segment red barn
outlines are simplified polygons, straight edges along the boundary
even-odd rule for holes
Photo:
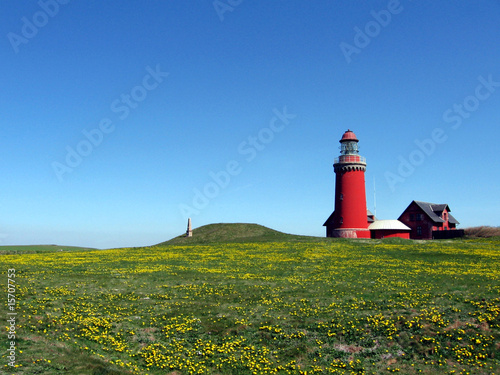
[[[463,230],[457,230],[456,225],[460,223],[450,214],[450,207],[446,204],[439,204],[417,201],[412,201],[408,207],[404,211],[398,219],[411,229],[410,236],[411,239],[426,239],[449,238],[459,237],[463,236]]]

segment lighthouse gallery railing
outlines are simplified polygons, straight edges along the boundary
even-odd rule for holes
[[[342,155],[342,156],[335,158],[334,161],[335,164],[342,163],[362,163],[366,164],[366,158],[361,156],[355,155]]]

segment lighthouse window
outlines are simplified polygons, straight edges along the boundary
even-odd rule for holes
[[[340,224],[343,224],[343,217],[341,217],[340,220]]]
[[[341,202],[343,199],[343,195],[341,192],[340,197]]]

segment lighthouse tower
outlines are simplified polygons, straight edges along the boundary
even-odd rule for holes
[[[362,238],[370,238],[370,233],[368,225],[364,174],[366,169],[366,161],[364,157],[359,156],[358,145],[359,141],[351,130],[347,130],[343,135],[340,141],[341,145],[340,157],[336,158],[333,166],[336,175],[335,196],[335,210],[325,223],[327,237]]]

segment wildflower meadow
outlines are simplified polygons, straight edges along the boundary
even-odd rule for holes
[[[10,340],[2,334],[0,347],[2,351],[0,372],[7,374],[345,374],[381,374],[399,372],[405,374],[500,374],[500,238],[420,242],[401,240],[346,240],[295,238],[281,241],[224,242],[165,244],[151,247],[102,250],[83,250],[5,251],[0,257],[1,280],[7,280],[8,270],[15,270],[15,366],[9,365],[8,353]],[[3,314],[5,331],[9,334],[7,293],[4,293]]]

